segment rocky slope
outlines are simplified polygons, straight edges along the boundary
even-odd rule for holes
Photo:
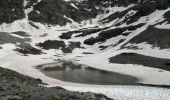
[[[0,3],[0,55],[0,65],[3,67],[12,69],[32,77],[40,78],[44,81],[50,82],[55,80],[48,81],[51,80],[41,74],[41,73],[36,71],[34,67],[41,64],[54,62],[62,60],[67,60],[72,61],[100,69],[112,71],[136,77],[136,78],[141,79],[139,83],[154,85],[170,85],[170,75],[169,70],[170,54],[169,50],[170,46],[170,0],[1,0]],[[33,74],[34,71],[37,74]]]
[[[34,79],[27,76],[24,76],[16,72],[6,69],[0,68],[0,79],[1,77],[0,84],[0,100],[113,100],[101,94],[94,94],[89,92],[85,93],[75,92],[68,91],[64,89],[59,87],[47,88],[40,86],[40,84],[43,84],[40,79]]]
[[[82,0],[80,1],[72,0],[67,1],[61,0],[2,0],[0,2],[1,11],[0,26],[1,35],[0,33],[0,42],[1,52],[5,51],[4,45],[10,44],[14,46],[13,51],[25,56],[32,55],[41,55],[48,54],[52,51],[63,56],[58,59],[63,59],[64,55],[70,54],[75,55],[72,59],[81,60],[77,57],[76,59],[77,53],[81,53],[81,56],[86,57],[83,52],[91,52],[92,55],[96,56],[100,56],[100,53],[106,53],[110,51],[111,56],[113,50],[128,50],[128,52],[135,52],[139,51],[143,54],[147,55],[144,50],[148,49],[152,51],[159,49],[163,50],[169,49],[169,22],[170,2],[167,0],[105,0]],[[79,49],[81,52],[74,51]],[[142,45],[147,44],[146,47]],[[109,58],[107,58],[107,59],[109,63]]]

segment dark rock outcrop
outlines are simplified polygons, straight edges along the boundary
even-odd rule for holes
[[[21,19],[25,17],[23,4],[23,0],[0,0],[0,24],[5,23],[10,23],[16,20]]]
[[[136,30],[136,29],[141,27],[145,24],[141,24],[137,25],[131,26],[120,28],[110,29],[101,31],[98,36],[94,38],[92,37],[88,39],[87,38],[84,42],[84,44],[91,45],[92,45],[99,42],[104,42],[109,39],[110,39],[119,35],[124,35],[123,32],[128,31]]]
[[[97,16],[97,12],[94,6],[89,6],[91,7],[86,9],[90,9],[94,10],[93,12],[91,11],[85,10],[84,6],[80,6],[78,9],[72,6],[71,5],[69,2],[66,2],[62,0],[43,0],[37,4],[33,7],[33,11],[28,15],[30,20],[35,21],[33,22],[38,22],[50,24],[56,25],[57,24],[62,25],[66,25],[66,23],[71,23],[71,20],[67,19],[70,18],[77,22],[82,22],[80,21],[85,20],[96,17]],[[90,5],[85,5],[85,7],[87,7]],[[94,8],[91,8],[92,7]]]
[[[153,57],[143,55],[135,53],[122,53],[122,54],[112,57],[109,59],[110,63],[126,64],[128,64],[141,65],[150,67],[155,68],[161,69],[165,70],[170,71],[170,59],[164,59]]]
[[[63,53],[72,53],[72,51],[76,48],[84,48],[82,47],[81,47],[81,43],[79,42],[69,42],[68,46],[66,45],[64,41],[52,40],[48,40],[43,43],[38,43],[37,46],[41,47],[46,50],[53,49],[59,49],[63,51]]]
[[[170,37],[169,32],[170,34],[170,29],[161,29],[151,26],[149,27],[144,31],[137,36],[130,40],[129,42],[122,46],[122,48],[126,48],[127,46],[125,45],[129,43],[133,44],[146,43],[147,43],[153,46],[154,47],[162,49],[169,49],[170,47]]]
[[[41,47],[42,47],[42,48],[47,50],[52,49],[56,49],[65,48],[66,46],[64,41],[52,40],[48,40],[43,43],[40,43],[36,45]]]
[[[170,11],[164,14],[166,15],[164,15],[166,22],[167,20],[169,24],[170,22]]]

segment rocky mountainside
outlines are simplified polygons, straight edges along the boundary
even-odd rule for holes
[[[0,3],[1,10],[0,11],[1,16],[0,17],[0,32],[1,30],[0,39],[0,44],[1,52],[5,52],[5,47],[2,47],[6,44],[14,45],[10,50],[17,53],[17,55],[23,54],[28,56],[29,55],[47,55],[51,53],[49,52],[54,52],[58,54],[62,54],[63,56],[56,59],[64,59],[64,55],[70,54],[74,56],[70,59],[74,59],[81,60],[75,57],[79,55],[85,58],[88,56],[83,54],[86,52],[91,52],[95,58],[98,56],[103,55],[108,52],[112,55],[113,50],[127,50],[132,51],[137,53],[137,51],[146,55],[147,55],[147,52],[142,52],[148,49],[154,51],[159,49],[164,52],[165,49],[169,49],[170,45],[169,25],[170,17],[169,18],[170,10],[170,0],[103,0],[66,0],[68,1],[60,0],[1,0]],[[147,56],[156,56],[153,53]],[[105,58],[109,61],[108,57]]]
[[[79,23],[83,21],[83,20],[87,20],[93,18],[97,18],[95,17],[99,14],[103,14],[106,10],[102,8],[113,7],[115,6],[120,7],[126,7],[133,4],[136,6],[132,7],[124,12],[125,14],[131,10],[135,10],[139,12],[138,13],[130,17],[139,17],[148,15],[155,11],[156,9],[161,10],[163,10],[169,7],[169,1],[167,0],[139,0],[125,0],[127,1],[121,0],[86,0],[78,2],[71,0],[66,2],[62,0],[13,0],[5,1],[7,0],[2,0],[0,1],[1,13],[1,23],[6,22],[6,23],[10,23],[14,21],[28,17],[29,20],[34,22],[38,22],[55,25],[57,24],[62,25],[66,25],[67,23],[71,23],[72,20]],[[116,17],[121,17],[118,13]],[[105,12],[109,14],[109,10]],[[122,16],[124,16],[123,13]]]
[[[170,77],[169,69],[170,65],[170,1],[168,0],[0,0],[0,66],[11,69],[21,73],[35,78],[39,78],[48,83],[55,81],[39,72],[33,67],[41,64],[54,62],[62,60],[67,60],[72,61],[100,69],[112,71],[136,77],[141,81],[139,83],[155,85],[170,85],[170,79],[165,77]]]
[[[120,0],[120,2],[110,0],[104,1],[100,0],[89,0],[80,2],[72,1],[66,2],[62,0],[21,0],[15,1],[17,0],[11,0],[7,1],[5,0],[1,0],[0,3],[2,11],[1,12],[2,17],[1,19],[1,23],[6,22],[6,23],[10,23],[16,20],[25,18],[27,16],[30,21],[38,22],[56,25],[57,24],[61,25],[65,25],[72,20],[80,23],[81,21],[91,19],[89,18],[94,18],[99,14],[103,12],[104,11],[101,9],[99,8],[103,7],[116,6],[114,5],[122,6],[126,6],[131,3],[136,3],[137,1],[138,0],[130,1],[132,0],[126,1]],[[29,10],[29,11],[27,12],[23,12],[26,11]],[[30,9],[32,10],[30,11],[29,9]]]
[[[83,40],[85,45],[93,45],[97,43],[101,44],[107,40],[120,36],[122,39],[114,39],[118,41],[113,43],[109,45],[117,45],[126,40],[125,38],[138,29],[145,26],[147,27],[158,26],[158,24],[163,24],[169,22],[169,13],[168,9],[163,15],[157,16],[161,18],[152,18],[155,14],[167,9],[170,5],[168,0],[125,0],[127,1],[121,0],[89,0],[77,1],[71,0],[69,1],[57,0],[11,0],[7,1],[5,0],[0,1],[1,12],[1,16],[0,20],[1,24],[5,23],[9,24],[15,23],[15,21],[22,21],[15,24],[19,27],[23,29],[16,29],[16,31],[23,31],[23,33],[26,31],[32,32],[31,30],[35,29],[37,30],[41,30],[39,25],[36,24],[40,23],[43,25],[47,25],[48,28],[53,27],[56,25],[65,26],[69,24],[69,27],[74,28],[74,31],[65,32],[59,37],[62,39],[71,39],[72,35],[76,38],[84,37],[86,36],[90,37]],[[88,25],[93,27],[92,29],[86,28]],[[98,33],[98,36],[93,37],[94,33]],[[101,45],[98,47],[107,47],[107,46]],[[27,23],[24,22],[21,20],[27,20]],[[5,28],[1,28],[2,31],[7,31],[3,29]],[[23,23],[25,25],[19,25]],[[0,27],[4,27],[3,25]],[[13,26],[13,28],[15,27],[17,26]],[[30,30],[26,30],[29,28]],[[6,27],[9,25],[5,26]]]

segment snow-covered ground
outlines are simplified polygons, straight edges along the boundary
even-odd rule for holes
[[[89,85],[85,84],[69,83],[58,80],[51,78],[48,77],[41,73],[39,70],[35,69],[35,66],[42,64],[48,63],[52,63],[54,59],[58,59],[57,57],[53,57],[54,52],[42,55],[36,55],[22,56],[11,50],[10,52],[10,49],[14,49],[16,47],[15,46],[11,44],[7,44],[2,46],[4,49],[0,50],[0,65],[5,68],[11,69],[21,73],[35,78],[39,78],[43,80],[43,82],[45,82],[49,84],[49,86],[61,86],[69,90],[74,91],[88,92],[87,91],[98,93],[101,93],[107,95],[107,96],[115,99],[116,100],[169,100],[170,98],[169,93],[170,95],[170,89],[166,89],[153,87],[137,86],[121,86],[117,85],[117,86],[112,85],[108,86],[100,85]],[[170,78],[170,73],[166,71],[160,73],[158,69],[155,69],[141,66],[129,65],[123,65],[109,64],[107,60],[106,62],[105,56],[102,57],[101,53],[100,58],[101,59],[94,60],[99,56],[93,56],[95,57],[89,56],[90,57],[81,58],[79,62],[96,68],[112,71],[121,73],[134,76],[140,79],[140,82],[144,83],[155,84],[162,84],[169,85],[170,81],[169,76]],[[70,56],[66,57],[66,56],[62,59],[72,59],[70,58],[74,56]],[[109,54],[104,53],[103,55],[105,55],[112,56]],[[116,51],[114,55],[118,54]],[[46,59],[41,59],[43,58],[48,58]]]
[[[65,86],[63,87],[70,90],[86,92],[90,91],[96,93],[102,93],[108,96],[109,97],[114,98],[114,100],[168,100],[170,99],[169,92],[170,94],[170,89],[166,89],[150,87],[138,86],[94,86],[80,87],[82,86],[76,87]]]

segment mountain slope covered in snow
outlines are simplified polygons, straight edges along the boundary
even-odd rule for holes
[[[170,67],[170,0],[0,0],[0,64],[2,67],[11,69],[35,78],[39,78],[52,85],[60,85],[63,83],[58,83],[58,80],[52,79],[46,76],[37,70],[35,66],[47,63],[51,63],[62,60],[71,61],[79,63],[103,70],[111,71],[135,77],[139,79],[139,83],[154,85],[170,85],[170,75],[169,71]],[[68,83],[62,82],[66,85]]]

